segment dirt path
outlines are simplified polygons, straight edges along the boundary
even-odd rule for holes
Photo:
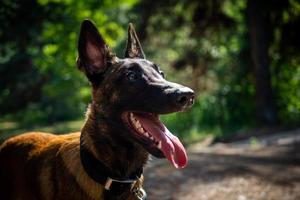
[[[161,160],[155,160],[151,161],[149,166],[146,170],[146,174],[145,188],[148,193],[148,199],[153,200],[300,200],[300,143],[296,142],[282,145],[275,143],[271,145],[256,147],[236,145],[215,145],[214,147],[198,149],[198,150],[193,149],[189,151],[189,163],[188,167],[182,170],[175,170],[167,161]]]

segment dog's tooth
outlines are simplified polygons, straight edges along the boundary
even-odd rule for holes
[[[132,115],[130,115],[130,118],[132,122],[136,122],[138,120]]]
[[[157,146],[160,150],[162,147],[161,141],[160,140]]]
[[[135,121],[135,119],[133,122],[136,127],[138,127],[138,123],[139,125],[138,121]]]
[[[136,123],[137,127],[141,127],[141,125],[139,121],[136,121]]]
[[[132,114],[130,117],[130,120],[134,123],[136,121],[134,117],[133,116]]]

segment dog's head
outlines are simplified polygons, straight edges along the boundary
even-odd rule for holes
[[[129,25],[127,46],[125,52],[125,59],[120,59],[113,54],[96,28],[91,21],[86,20],[82,22],[78,45],[78,66],[86,75],[93,87],[93,103],[97,104],[103,111],[102,115],[115,121],[120,121],[123,125],[123,129],[120,133],[120,137],[128,137],[133,141],[142,145],[148,152],[157,157],[165,157],[172,162],[173,166],[183,168],[187,163],[187,158],[185,150],[179,139],[168,130],[159,119],[158,115],[182,111],[192,106],[194,99],[194,94],[193,90],[181,85],[166,80],[163,73],[156,64],[146,59],[136,33],[132,24]]]

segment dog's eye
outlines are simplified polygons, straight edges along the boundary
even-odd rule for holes
[[[128,72],[126,75],[126,78],[130,81],[134,81],[138,79],[138,78],[137,74],[131,71],[132,72]]]

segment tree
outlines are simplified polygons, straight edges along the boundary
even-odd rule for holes
[[[272,28],[270,22],[270,9],[267,8],[268,4],[266,2],[257,0],[248,0],[247,3],[248,19],[250,38],[251,50],[252,62],[254,66],[256,97],[256,119],[259,125],[275,125],[277,117],[276,114],[274,98],[271,83],[271,74],[270,65],[269,50],[272,37]]]

